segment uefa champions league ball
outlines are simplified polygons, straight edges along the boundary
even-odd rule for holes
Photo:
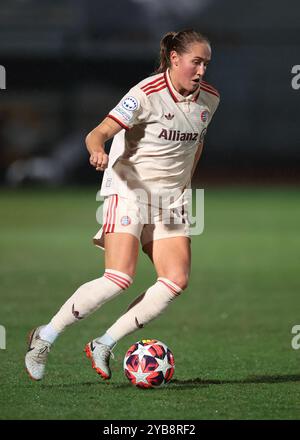
[[[155,388],[163,386],[170,381],[174,373],[175,366],[173,354],[166,344],[156,339],[144,339],[137,342],[130,347],[126,353],[124,359],[124,372],[131,384],[141,388]]]

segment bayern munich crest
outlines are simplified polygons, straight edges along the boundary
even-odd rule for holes
[[[123,216],[121,219],[121,225],[126,226],[130,225],[131,221],[130,217],[128,216]]]
[[[207,110],[203,110],[200,115],[201,121],[203,122],[207,122],[209,117],[209,111]]]

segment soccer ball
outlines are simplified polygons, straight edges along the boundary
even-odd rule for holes
[[[124,359],[124,372],[131,384],[141,388],[155,388],[163,386],[170,381],[174,373],[175,366],[173,354],[166,344],[156,339],[144,339],[137,342],[130,347],[126,353]]]

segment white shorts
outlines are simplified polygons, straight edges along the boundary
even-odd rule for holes
[[[104,202],[103,209],[103,226],[93,238],[94,244],[104,250],[104,235],[107,233],[128,233],[134,235],[141,243],[142,247],[152,241],[167,238],[181,236],[190,237],[190,231],[187,213],[183,207],[175,209],[159,209],[119,196],[117,194],[106,197]]]

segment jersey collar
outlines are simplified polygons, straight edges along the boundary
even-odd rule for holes
[[[164,74],[164,77],[169,91],[172,97],[175,102],[180,102],[193,101],[193,102],[197,100],[200,92],[200,84],[199,86],[196,90],[196,91],[191,94],[187,96],[184,96],[178,93],[174,87],[172,83],[170,77],[169,70],[168,68]]]

